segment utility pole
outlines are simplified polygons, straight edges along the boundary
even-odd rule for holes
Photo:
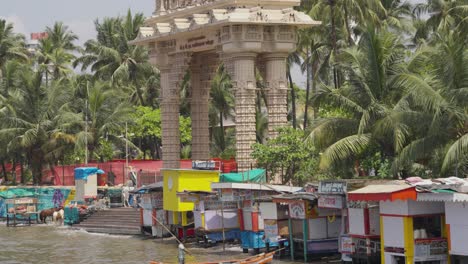
[[[129,160],[128,159],[128,124],[126,121],[125,126],[125,156],[126,160],[125,173],[125,179],[129,178],[128,177]]]
[[[85,165],[88,165],[88,112],[88,101],[86,98],[85,103]]]

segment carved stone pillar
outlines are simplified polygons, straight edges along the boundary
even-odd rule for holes
[[[211,81],[216,70],[216,66],[218,65],[218,55],[214,53],[212,54],[198,54],[192,59],[191,70],[191,107],[192,129],[192,160],[206,160],[210,158],[209,120],[209,104]]]
[[[170,63],[160,68],[161,74],[161,112],[162,136],[163,168],[180,168],[180,141],[179,118],[180,113],[179,109],[180,101],[180,84],[183,79],[183,77],[188,68],[190,60],[190,55],[186,53],[180,53],[173,55],[171,55],[168,61]]]
[[[166,14],[166,7],[167,5],[166,0],[155,0],[155,5],[156,7],[154,12],[152,13],[157,16],[159,15],[163,15]]]
[[[265,83],[267,90],[268,124],[268,130],[269,138],[273,138],[277,136],[278,133],[276,129],[287,125],[287,116],[288,112],[287,107],[287,79],[286,74],[287,68],[286,62],[287,54],[277,53],[279,54],[268,54],[263,57],[265,68]]]
[[[256,93],[255,64],[257,53],[235,53],[230,55],[230,58],[233,86],[235,90],[236,136],[237,162],[239,171],[245,171],[250,169],[251,165],[254,165],[255,161],[251,156],[252,150],[251,146],[256,142],[256,110],[255,105]]]

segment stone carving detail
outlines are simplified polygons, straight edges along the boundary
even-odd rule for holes
[[[222,42],[229,41],[231,38],[231,30],[230,26],[225,26],[222,28],[221,35],[221,40]]]
[[[287,90],[288,92],[286,74],[286,58],[287,54],[281,55],[270,54],[266,56],[264,63],[265,65],[265,82],[267,90],[268,124],[268,129],[269,137],[272,138],[277,136],[277,128],[287,125]]]
[[[275,27],[273,26],[264,26],[263,29],[263,39],[266,41],[273,41],[275,37],[274,38],[275,31]]]
[[[217,0],[156,0],[155,3],[156,8],[154,14],[157,15],[163,15],[167,13],[168,12],[173,12],[182,9],[190,7],[202,5],[216,1]]]
[[[239,171],[244,171],[249,170],[251,166],[255,166],[254,161],[251,156],[252,151],[251,147],[256,141],[256,128],[255,124],[256,112],[255,103],[256,94],[255,90],[256,88],[255,69],[256,53],[249,53],[247,54],[232,54],[228,63],[232,63],[231,74],[235,91],[235,111],[236,115],[235,119],[236,123],[236,143],[238,167]]]
[[[243,26],[241,25],[233,25],[231,28],[231,30],[233,38],[238,40],[242,39],[242,34]]]
[[[197,160],[206,160],[210,158],[209,119],[209,93],[211,86],[211,82],[216,72],[217,66],[219,63],[218,53],[203,54],[198,54],[193,57],[190,69],[191,71],[191,87],[192,91],[191,96],[192,137],[192,159]]]
[[[283,25],[281,26],[279,26],[279,30],[277,36],[277,40],[288,41],[294,41],[296,37],[295,32],[294,32],[292,27]]]
[[[177,53],[169,57],[169,63],[160,68],[161,74],[161,110],[162,132],[163,158],[163,164],[164,168],[180,168],[180,142],[179,119],[179,109],[180,99],[179,90],[180,84],[189,66],[191,55],[190,53]]]
[[[268,14],[265,14],[260,7],[255,7],[250,10],[251,14],[249,18],[249,20],[253,22],[262,21],[268,21]]]
[[[254,25],[247,25],[246,28],[245,39],[250,40],[260,40],[262,39],[262,35],[260,30],[261,28],[260,26]]]

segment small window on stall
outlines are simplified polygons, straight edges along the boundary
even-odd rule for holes
[[[414,217],[413,219],[414,237],[414,239],[420,239],[441,238],[442,236],[442,225],[441,216],[439,215],[431,215],[429,216]]]

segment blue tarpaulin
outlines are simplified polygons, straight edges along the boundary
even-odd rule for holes
[[[94,167],[79,167],[81,168],[76,168],[74,171],[75,176],[75,180],[87,180],[88,176],[96,174],[104,174],[104,171],[98,168]]]
[[[230,240],[241,239],[241,233],[240,229],[234,229],[232,230],[226,231],[224,235],[225,240]],[[223,241],[223,233],[221,232],[216,232],[207,234],[205,235],[211,240],[217,242]]]

